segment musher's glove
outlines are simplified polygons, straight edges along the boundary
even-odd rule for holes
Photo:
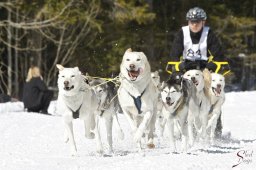
[[[206,69],[207,67],[209,71],[215,72],[216,68],[217,70],[217,65],[215,63],[211,62],[210,62],[206,64]]]
[[[179,67],[179,71],[184,72],[186,71],[186,67],[185,62],[181,62],[178,67]]]

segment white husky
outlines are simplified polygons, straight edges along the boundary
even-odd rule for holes
[[[210,118],[208,122],[207,129],[210,128],[210,139],[211,143],[213,143],[215,132],[217,121],[221,113],[221,108],[225,100],[225,94],[224,90],[225,84],[225,77],[220,74],[215,73],[211,73],[212,80],[211,85],[210,91],[211,107],[210,114]]]
[[[196,100],[195,100],[191,98],[189,105],[188,122],[188,131],[189,143],[191,147],[194,143],[193,128],[194,125],[199,135],[198,137],[201,137],[204,141],[206,138],[206,131],[208,119],[208,114],[210,110],[210,100],[209,96],[210,76],[211,75],[208,70],[204,70],[204,72],[203,72],[199,70],[189,70],[184,74],[184,78],[192,81],[196,87]]]
[[[98,102],[95,94],[89,85],[85,82],[84,77],[79,70],[78,67],[70,68],[65,68],[61,65],[57,65],[58,70],[59,68],[58,83],[59,93],[57,103],[57,110],[58,114],[62,115],[64,120],[65,130],[65,141],[70,142],[71,150],[71,155],[76,155],[77,150],[74,138],[73,127],[73,123],[72,123],[75,118],[79,118],[84,120],[85,132],[85,137],[92,139],[96,136],[96,140],[97,152],[101,153],[103,152],[101,140],[99,136],[99,124],[97,108],[98,108]]]
[[[82,75],[78,68],[79,67],[71,68],[65,68],[61,65],[57,65],[58,70],[59,68],[58,83],[59,93],[57,103],[57,112],[63,116],[66,133],[66,137],[65,141],[70,142],[71,150],[71,155],[76,155],[77,150],[74,138],[73,129],[73,125],[72,121],[76,118],[80,118],[84,120],[85,130],[85,136],[88,138],[94,138],[94,133],[91,132],[95,129],[95,117],[94,113],[97,107],[97,101],[95,96],[92,90],[89,90],[89,85],[85,83]]]
[[[143,52],[133,52],[129,48],[124,54],[122,62],[120,66],[120,80],[121,84],[118,90],[118,99],[124,114],[126,117],[134,133],[134,141],[139,145],[139,149],[141,149],[141,141],[142,137],[146,134],[147,128],[149,132],[148,139],[148,147],[154,147],[153,140],[153,134],[155,127],[156,106],[157,102],[157,90],[152,81],[151,76],[150,66],[148,60]]]

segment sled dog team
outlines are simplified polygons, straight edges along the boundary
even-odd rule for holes
[[[133,140],[137,144],[138,150],[142,150],[146,146],[149,148],[154,148],[154,138],[156,135],[156,127],[159,127],[159,137],[163,136],[164,130],[168,131],[170,143],[171,152],[175,152],[180,151],[176,148],[181,148],[181,152],[186,152],[192,147],[195,142],[214,142],[214,134],[217,122],[221,112],[221,107],[225,100],[224,90],[225,82],[223,75],[211,73],[207,70],[202,71],[198,70],[193,70],[187,71],[184,75],[177,73],[173,73],[167,81],[160,82],[160,78],[157,72],[152,72],[147,58],[143,52],[135,52],[128,48],[124,54],[120,67],[120,73],[119,77],[120,85],[118,89],[112,82],[108,82],[102,79],[82,75],[78,67],[70,68],[66,68],[60,65],[56,65],[59,70],[58,83],[59,93],[57,103],[57,113],[63,116],[65,131],[65,142],[70,142],[71,152],[72,155],[76,155],[77,151],[73,130],[73,120],[78,118],[84,121],[85,137],[89,139],[96,139],[96,149],[99,154],[112,154],[113,150],[112,145],[112,134],[113,120],[116,124],[119,139],[124,139],[124,134],[120,126],[117,115],[117,111],[120,107],[130,126],[133,134]],[[108,148],[104,151],[102,145],[100,129],[100,123],[105,123]],[[177,141],[181,141],[181,147],[176,147]],[[99,121],[103,119],[106,121]]]

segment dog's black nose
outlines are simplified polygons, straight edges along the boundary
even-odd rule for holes
[[[69,85],[69,81],[64,81],[64,86],[68,86]]]
[[[129,68],[130,66],[130,69],[135,69],[135,65],[134,64],[130,64]]]
[[[194,83],[195,80],[195,77],[191,77],[191,79]]]
[[[221,88],[221,84],[217,84],[217,88]]]
[[[170,101],[172,99],[170,97],[166,97],[166,101]]]

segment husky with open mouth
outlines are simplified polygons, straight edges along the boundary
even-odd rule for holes
[[[85,81],[84,77],[81,73],[78,67],[70,68],[66,68],[61,65],[56,64],[57,68],[59,69],[58,82],[58,86],[59,92],[57,102],[57,111],[59,115],[62,115],[64,121],[65,131],[65,142],[70,142],[71,151],[71,155],[74,156],[77,154],[77,149],[74,137],[73,128],[73,120],[78,118],[84,120],[85,137],[89,139],[93,139],[98,132],[98,126],[95,117],[97,113],[96,111],[98,106],[98,103],[95,94],[89,85]],[[101,141],[97,137],[96,142],[97,152],[101,153],[102,151]]]
[[[211,73],[212,80],[211,84],[211,88],[208,90],[210,91],[211,105],[210,115],[209,116],[210,118],[208,122],[207,129],[210,128],[210,140],[212,144],[214,141],[215,134],[217,129],[216,130],[217,121],[221,121],[221,119],[219,119],[221,115],[221,108],[225,101],[225,94],[224,90],[225,84],[225,79],[223,75],[215,73]],[[220,124],[222,123],[220,122],[219,122]]]
[[[184,79],[187,79],[192,81],[196,88],[196,99],[194,100],[190,100],[189,104],[188,123],[188,131],[189,143],[191,147],[194,143],[194,139],[193,128],[195,126],[196,129],[198,133],[198,137],[204,141],[206,141],[207,133],[206,134],[208,119],[208,114],[210,110],[211,105],[210,100],[210,96],[209,92],[211,81],[211,73],[206,69],[202,71],[200,70],[191,70],[187,71],[184,75]]]
[[[122,62],[120,66],[120,80],[121,84],[118,90],[118,96],[119,102],[124,114],[128,121],[134,133],[134,140],[138,145],[141,150],[141,140],[143,136],[148,136],[148,147],[154,147],[153,141],[154,137],[153,133],[155,129],[156,106],[158,94],[157,93],[157,89],[154,85],[151,76],[150,66],[146,56],[143,52],[134,52],[130,49],[127,49],[123,57]]]

